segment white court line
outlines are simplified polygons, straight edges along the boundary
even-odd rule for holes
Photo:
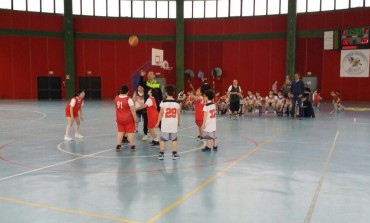
[[[304,223],[309,223],[311,222],[311,218],[316,205],[317,200],[323,183],[325,175],[327,174],[328,169],[331,159],[332,155],[334,151],[337,140],[339,135],[339,131],[337,131],[330,150],[324,165],[323,169],[321,172],[321,176],[320,178],[316,189],[312,200],[308,211],[306,215]]]
[[[40,120],[45,118],[48,116],[45,113],[37,111],[31,110],[23,110],[7,109],[0,109],[0,110],[7,111],[19,111],[17,112],[21,111],[32,112],[41,114],[42,116],[39,118],[34,119],[26,121],[22,121],[22,122],[9,125],[5,125],[5,127],[9,126],[13,126],[19,124],[17,125],[23,124],[21,125],[28,123]],[[3,124],[2,127],[4,127]]]
[[[57,166],[71,162],[88,157],[111,150],[114,150],[112,149],[108,149],[99,152],[88,155],[87,155],[73,159],[58,163],[44,167],[43,167],[28,171],[17,174],[2,178],[0,178],[0,182],[1,181],[23,175],[30,173],[36,172],[42,170],[43,170]]]

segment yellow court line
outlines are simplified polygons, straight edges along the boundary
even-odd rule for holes
[[[322,185],[325,177],[328,171],[328,169],[334,150],[338,139],[339,133],[339,131],[338,130],[334,138],[332,145],[325,162],[323,169],[322,169],[320,178],[316,189],[313,197],[308,211],[307,212],[304,223],[309,223],[311,222],[311,218],[315,208],[319,194],[321,190]]]
[[[246,153],[242,156],[220,171],[205,181],[197,187],[177,200],[173,203],[157,214],[148,220],[147,223],[151,223],[154,222],[160,218],[180,204],[209,184],[222,175],[241,161],[250,156],[260,149],[263,146],[269,143],[279,136],[280,135],[287,131],[288,128],[285,128],[269,138],[265,141],[258,145],[250,151]]]
[[[117,222],[132,223],[139,223],[136,221],[134,221],[120,218],[109,216],[102,215],[91,213],[73,210],[66,209],[57,207],[49,206],[31,202],[25,201],[9,198],[4,197],[0,197],[0,201],[5,201],[11,203],[21,204],[23,205],[36,207],[46,209],[62,212],[66,213],[79,215],[109,220]]]

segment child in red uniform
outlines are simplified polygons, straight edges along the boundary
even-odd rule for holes
[[[70,141],[74,140],[70,137],[70,129],[72,126],[74,121],[76,122],[75,131],[75,138],[78,139],[82,139],[83,137],[80,133],[79,129],[80,123],[83,119],[83,114],[82,110],[84,95],[85,97],[85,93],[83,90],[79,90],[67,105],[65,109],[65,112],[67,120],[66,132],[64,138],[65,141]]]
[[[203,136],[202,131],[203,118],[204,114],[203,110],[204,104],[204,100],[200,89],[199,87],[196,91],[195,96],[195,114],[194,112],[195,118],[195,122],[198,127],[199,135],[197,136],[197,140],[201,140],[202,136]]]
[[[127,96],[129,90],[127,86],[123,85],[121,88],[119,95],[115,97],[114,102],[116,109],[116,120],[118,132],[117,137],[117,142],[116,151],[118,152],[122,150],[121,143],[125,133],[130,144],[131,151],[135,150],[134,134],[136,127],[135,128],[136,116],[136,111],[134,103],[132,99]]]
[[[159,140],[157,139],[157,135],[155,131],[155,127],[157,123],[159,113],[157,109],[157,104],[155,99],[158,93],[157,89],[150,89],[148,92],[149,97],[140,109],[145,108],[147,109],[148,125],[148,130],[151,135],[152,139],[151,146],[159,146]]]

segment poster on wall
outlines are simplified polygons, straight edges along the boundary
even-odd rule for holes
[[[340,77],[369,77],[369,59],[370,51],[369,49],[365,49],[363,50],[343,50],[341,51],[340,72]]]

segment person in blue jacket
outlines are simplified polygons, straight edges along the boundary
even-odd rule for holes
[[[291,111],[293,115],[292,114],[292,118],[294,118],[296,104],[299,108],[299,114],[298,118],[301,118],[302,101],[302,97],[304,93],[304,82],[300,79],[300,75],[299,73],[295,73],[295,79],[291,84],[291,91],[290,91],[292,95],[292,111]]]

